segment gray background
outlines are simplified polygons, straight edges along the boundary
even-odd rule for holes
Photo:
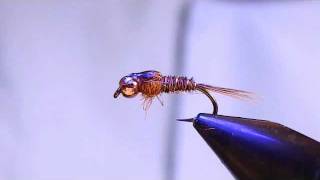
[[[28,179],[32,180],[53,179],[71,180],[92,179],[137,179],[141,180],[154,179],[234,179],[189,123],[175,123],[175,118],[192,117],[201,112],[211,112],[211,106],[205,96],[197,93],[161,96],[165,103],[163,107],[156,100],[146,115],[142,108],[140,98],[129,99],[112,97],[120,78],[128,73],[154,69],[169,75],[175,74],[193,77],[198,81],[214,85],[248,90],[256,93],[259,97],[256,102],[242,102],[217,95],[221,114],[267,119],[284,124],[320,141],[319,113],[320,87],[319,79],[320,55],[320,3],[313,1],[187,1],[180,0],[162,1],[127,0],[123,1],[9,1],[1,0],[0,6],[0,179]]]

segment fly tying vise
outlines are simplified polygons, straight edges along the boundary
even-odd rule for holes
[[[128,75],[123,77],[119,82],[119,86],[114,94],[114,98],[116,98],[121,94],[125,97],[129,98],[134,97],[138,94],[141,93],[144,99],[144,108],[145,110],[151,105],[152,101],[155,97],[159,99],[158,96],[162,93],[187,92],[195,91],[199,91],[206,95],[210,100],[213,106],[213,115],[217,115],[218,111],[218,105],[216,101],[209,92],[213,92],[232,97],[240,99],[251,99],[251,93],[246,91],[239,90],[227,88],[218,87],[200,83],[196,83],[192,78],[188,78],[184,76],[164,76],[158,71],[151,70],[138,73],[132,73]]]

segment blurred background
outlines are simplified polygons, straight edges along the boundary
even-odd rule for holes
[[[113,94],[121,77],[130,73],[153,69],[168,75],[182,75],[193,77],[196,81],[219,86],[247,90],[256,93],[259,98],[256,102],[244,102],[216,95],[220,108],[219,114],[271,120],[290,127],[316,140],[320,140],[320,117],[319,113],[320,89],[319,75],[320,63],[320,2],[316,1],[194,0],[161,0],[149,1],[145,0],[45,1],[14,1],[0,0],[0,180],[20,179],[44,180],[49,179],[70,180],[135,179],[139,180],[234,179],[231,175],[193,128],[191,124],[176,122],[176,118],[194,117],[201,112],[211,112],[211,105],[206,97],[198,93],[162,95],[164,103],[163,108],[156,100],[147,112],[143,112],[141,98],[127,99],[123,98],[113,99]]]

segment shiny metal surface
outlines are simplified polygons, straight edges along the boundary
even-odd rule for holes
[[[262,180],[267,179],[277,180],[292,179],[299,180],[309,179],[311,180],[320,179],[320,143],[298,132],[279,124],[268,121],[226,116],[206,114],[200,114],[194,119],[193,124],[195,128],[211,148],[217,155],[234,176],[236,179],[253,180]]]

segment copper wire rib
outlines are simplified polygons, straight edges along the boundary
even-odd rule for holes
[[[218,93],[227,96],[240,99],[251,99],[251,93],[246,91],[239,90],[208,85],[207,84],[197,83],[192,78],[188,78],[184,76],[163,76],[160,72],[156,71],[145,71],[138,73],[133,73],[123,77],[119,83],[119,87],[114,94],[114,98],[116,98],[121,94],[125,97],[133,97],[140,93],[143,95],[144,101],[144,109],[148,109],[152,102],[152,101],[156,96],[159,100],[158,96],[163,93],[188,92],[195,91],[199,91],[206,95],[210,100],[213,106],[213,115],[217,115],[218,111],[218,105],[214,97],[208,92]]]
[[[213,115],[217,115],[218,111],[218,105],[216,101],[210,94],[206,89],[208,89],[209,86],[205,86],[201,84],[198,84],[194,82],[193,78],[189,78],[182,76],[163,76],[162,79],[162,86],[161,91],[166,93],[180,91],[193,91],[197,90],[201,92],[207,96],[210,100],[213,106]]]

